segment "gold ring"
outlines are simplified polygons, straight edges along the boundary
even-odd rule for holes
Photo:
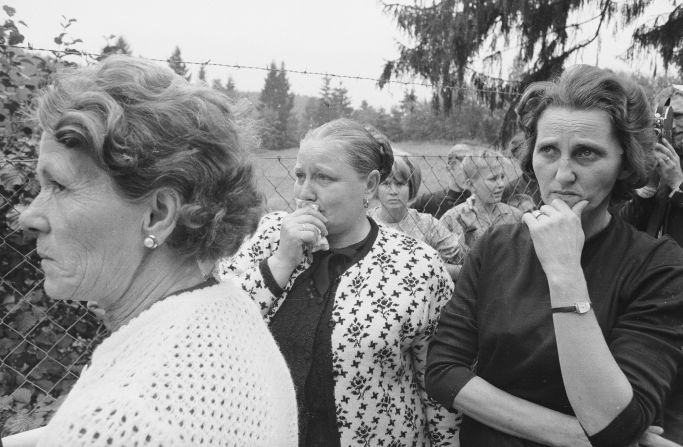
[[[539,216],[544,214],[543,212],[539,210],[536,210],[532,212],[532,216],[537,219],[539,218]]]

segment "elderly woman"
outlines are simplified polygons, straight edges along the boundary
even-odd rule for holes
[[[376,222],[402,232],[416,239],[426,243],[438,251],[450,275],[456,280],[462,262],[460,243],[464,244],[463,233],[452,233],[432,215],[409,208],[409,203],[415,199],[421,183],[421,172],[418,166],[413,163],[405,156],[397,156],[394,160],[391,173],[378,187],[377,196],[380,205],[369,209],[368,213]]]
[[[524,215],[522,224],[497,226],[478,241],[466,259],[452,300],[444,307],[428,358],[427,385],[430,394],[445,406],[461,409],[465,415],[460,434],[461,446],[628,446],[640,439],[646,445],[671,445],[646,429],[655,421],[683,359],[683,250],[669,239],[656,240],[636,230],[607,211],[610,201],[647,182],[655,138],[648,103],[641,89],[606,70],[579,65],[565,72],[557,81],[532,84],[524,94],[517,109],[520,124],[527,137],[523,166],[538,180],[544,204],[539,211]]]
[[[260,210],[251,167],[238,135],[228,99],[215,91],[191,85],[168,69],[133,57],[112,56],[95,66],[62,72],[38,103],[38,117],[43,131],[37,172],[42,191],[20,218],[23,226],[37,234],[37,249],[45,275],[45,291],[52,299],[94,301],[104,310],[110,335],[94,352],[92,359],[47,427],[4,440],[6,445],[79,446],[296,445],[297,427],[295,393],[285,362],[252,301],[232,281],[219,284],[204,277],[198,265],[235,251],[245,236],[256,227]]]
[[[378,225],[366,215],[368,200],[391,171],[393,157],[390,146],[382,144],[358,123],[341,118],[308,132],[301,143],[294,170],[296,196],[302,206],[289,214],[278,212],[264,217],[257,232],[235,256],[220,263],[218,269],[220,276],[228,280],[236,273],[247,292],[260,304],[262,312],[292,371],[300,410],[300,446],[432,445],[452,445],[456,431],[455,415],[427,397],[424,386],[424,374],[427,347],[441,307],[450,297],[454,286],[435,250],[410,237]]]

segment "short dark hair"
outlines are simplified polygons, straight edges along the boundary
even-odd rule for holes
[[[111,176],[119,194],[129,200],[139,200],[161,188],[168,188],[176,192],[182,200],[175,229],[166,242],[181,254],[208,260],[231,254],[237,249],[247,234],[254,231],[261,213],[260,198],[255,185],[253,169],[243,145],[229,99],[217,91],[204,87],[192,85],[166,67],[142,59],[126,56],[110,56],[99,64],[61,71],[37,102],[37,115],[42,129],[67,147],[86,151],[102,169]]]
[[[419,166],[411,161],[408,156],[395,156],[390,176],[386,179],[389,180],[393,178],[399,181],[406,182],[409,189],[409,200],[413,200],[416,196],[421,184],[422,175]]]
[[[532,83],[525,91],[516,109],[519,125],[527,138],[521,149],[520,158],[522,169],[533,178],[532,156],[536,141],[538,119],[549,106],[577,110],[597,110],[607,112],[617,139],[624,151],[623,164],[629,175],[625,178],[617,181],[612,192],[612,200],[627,198],[633,190],[646,184],[653,166],[655,137],[653,125],[653,115],[646,96],[642,88],[633,82],[623,78],[608,70],[586,65],[578,65],[569,68],[554,81]]]

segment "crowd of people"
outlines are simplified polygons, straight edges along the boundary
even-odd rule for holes
[[[301,141],[294,170],[295,210],[264,213],[243,134],[245,128],[222,93],[189,83],[168,69],[130,56],[112,56],[93,66],[64,70],[41,96],[36,113],[43,132],[37,170],[41,191],[21,217],[22,227],[35,235],[50,298],[97,302],[111,335],[98,346],[79,379],[47,426],[2,439],[5,446],[463,446],[634,446],[673,447],[683,444],[683,221],[683,88],[668,88],[659,99],[675,110],[675,125],[669,139],[655,137],[653,109],[641,88],[607,70],[586,66],[571,67],[556,79],[529,85],[516,108],[520,133],[510,145],[525,174],[513,184],[506,177],[503,156],[477,142],[462,142],[449,151],[447,189],[419,194],[422,174],[410,156],[395,153],[386,137],[360,123],[340,118],[309,131]]]

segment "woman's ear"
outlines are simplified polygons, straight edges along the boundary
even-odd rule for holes
[[[181,206],[181,201],[177,192],[166,188],[162,188],[153,192],[148,199],[149,207],[143,223],[143,236],[152,235],[157,239],[159,245],[162,245],[172,233],[175,228],[177,221],[178,213]]]
[[[373,198],[376,194],[378,187],[380,183],[380,174],[378,170],[372,170],[368,175],[366,182],[366,195]]]

